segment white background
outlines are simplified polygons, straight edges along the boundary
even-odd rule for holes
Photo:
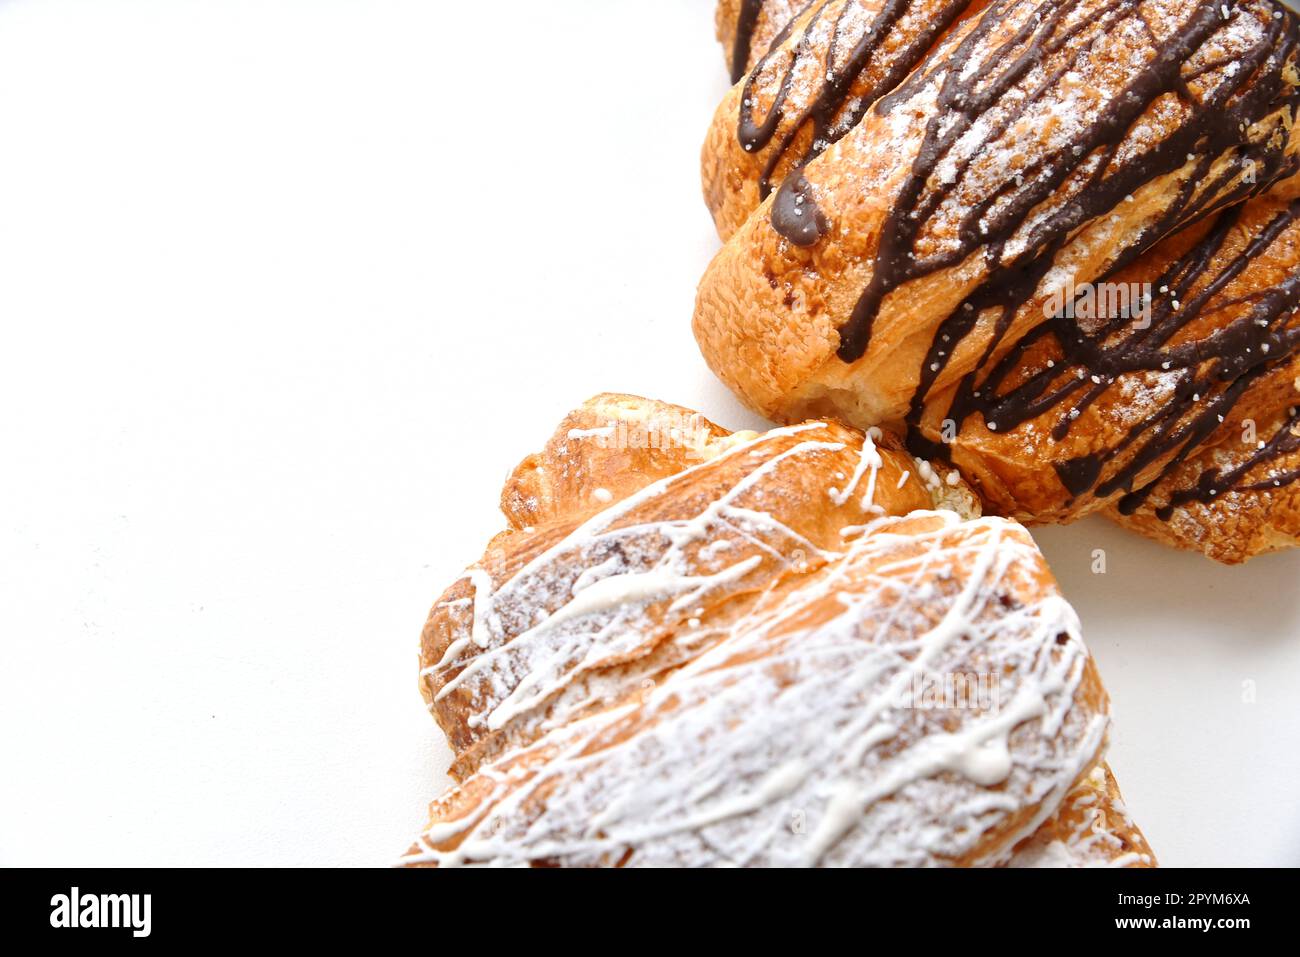
[[[427,0],[0,0],[0,864],[387,864],[406,848],[443,780],[446,753],[416,691],[416,640],[429,604],[502,524],[494,505],[502,476],[575,404],[601,389],[645,394],[697,407],[729,427],[757,426],[708,374],[688,330],[695,283],[717,244],[697,186],[697,149],[726,82],[709,0],[444,3]],[[1114,700],[1113,764],[1133,810],[1165,864],[1300,864],[1300,553],[1224,569],[1092,522],[1039,535],[1066,591],[1076,604]],[[1093,548],[1107,549],[1108,574],[1090,573]]]

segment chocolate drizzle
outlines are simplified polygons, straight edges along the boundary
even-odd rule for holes
[[[733,84],[738,83],[745,75],[752,46],[754,34],[764,0],[743,0],[738,18],[732,53],[731,80]]]
[[[886,296],[905,283],[956,265],[981,248],[990,272],[965,309],[999,307],[1007,318],[1029,298],[1057,253],[1079,227],[1109,212],[1143,185],[1192,163],[1194,169],[1158,224],[1130,238],[1117,255],[1118,262],[1129,261],[1167,233],[1208,212],[1207,203],[1222,204],[1256,192],[1290,170],[1279,143],[1250,143],[1248,126],[1284,106],[1295,109],[1294,87],[1283,97],[1283,73],[1295,48],[1295,18],[1267,19],[1265,41],[1236,58],[1236,70],[1196,98],[1182,70],[1199,48],[1225,25],[1223,10],[1249,17],[1229,3],[1190,3],[1191,15],[1162,42],[1153,41],[1154,55],[1090,117],[1063,155],[1046,156],[997,191],[964,209],[947,247],[921,255],[917,243],[935,213],[945,209],[983,152],[961,157],[955,148],[977,122],[987,126],[986,144],[1007,133],[1033,106],[1050,106],[1068,74],[1094,54],[1099,35],[1138,22],[1149,37],[1155,36],[1138,0],[1086,5],[1085,0],[1048,0],[1026,7],[1025,0],[995,0],[953,50],[924,66],[875,106],[885,116],[938,77],[937,107],[928,122],[922,144],[883,227],[872,278],[840,332],[839,357],[853,363],[866,352],[875,318]],[[1172,93],[1186,108],[1182,122],[1160,142],[1144,150],[1127,141],[1135,125],[1157,100]],[[1083,176],[1084,187],[1037,219],[1017,254],[1004,259],[1008,243],[1040,204],[1049,203],[1068,181]],[[1207,184],[1205,180],[1216,160],[1233,149],[1256,170],[1254,185],[1239,184],[1222,194],[1242,172],[1240,165]],[[1024,21],[1010,39],[998,45],[991,38],[1014,10]],[[945,334],[969,329],[970,321],[960,313],[946,322]],[[948,175],[936,175],[941,162],[951,165]],[[1077,16],[1085,6],[1098,8],[1089,16]]]
[[[772,192],[776,171],[799,143],[803,151],[794,157],[791,169],[799,170],[852,130],[877,100],[901,83],[945,30],[971,4],[973,0],[886,0],[865,27],[856,27],[850,14],[861,9],[855,0],[825,0],[805,6],[803,16],[813,7],[798,42],[783,53],[798,18],[790,23],[750,75],[743,89],[737,135],[746,152],[756,153],[775,143],[759,179],[759,196],[764,199]],[[822,63],[817,66],[820,84],[808,105],[787,125],[787,108],[797,70],[806,57],[820,55],[820,45],[814,41],[815,29],[838,3],[838,9]],[[761,122],[755,118],[756,85],[775,57],[783,55],[789,57],[774,100]],[[910,24],[911,40],[898,48],[887,48],[887,42],[908,13],[921,22]],[[858,88],[859,80],[870,71],[876,76],[866,87]],[[837,65],[842,46],[852,41],[854,45]],[[847,35],[850,29],[863,29],[856,41]],[[778,225],[778,231],[797,242]]]
[[[839,358],[851,363],[866,353],[875,319],[886,297],[906,283],[983,255],[984,279],[936,329],[907,418],[915,454],[944,457],[947,449],[920,434],[930,394],[958,347],[977,330],[988,338],[972,371],[956,385],[946,418],[960,424],[979,413],[992,431],[1005,432],[1055,410],[1054,440],[1063,441],[1073,423],[1123,375],[1174,372],[1170,396],[1109,448],[1056,464],[1056,472],[1070,496],[1121,494],[1120,509],[1131,513],[1217,429],[1255,381],[1295,357],[1300,335],[1287,321],[1300,302],[1300,270],[1285,282],[1254,297],[1247,314],[1203,338],[1182,342],[1177,335],[1213,305],[1217,294],[1298,218],[1294,205],[1266,225],[1240,255],[1208,274],[1241,212],[1237,204],[1300,168],[1285,150],[1287,131],[1260,136],[1255,125],[1286,108],[1286,130],[1300,100],[1291,81],[1298,36],[1296,19],[1263,0],[1185,3],[1186,19],[1158,36],[1138,0],[995,0],[979,20],[878,102],[874,111],[885,117],[934,84],[937,100],[916,157],[883,224],[871,280],[840,332]],[[1207,235],[1157,282],[1173,290],[1199,289],[1183,303],[1169,296],[1151,304],[1152,324],[1140,329],[1124,314],[1088,332],[1069,309],[1039,324],[1008,349],[1004,340],[1017,316],[1030,305],[1059,253],[1083,226],[1109,214],[1148,183],[1182,169],[1181,185],[1158,217],[1119,242],[1101,282],[1129,266],[1163,237],[1197,220],[1218,214]],[[1136,30],[1149,39],[1152,53],[1094,105],[1066,148],[1042,157],[975,202],[970,200],[993,160],[985,152],[1024,120],[1069,107],[1061,92],[1107,37]],[[1271,439],[1238,466],[1204,473],[1193,488],[1175,491],[1161,515],[1193,499],[1207,501],[1240,484],[1252,469],[1300,446],[1290,430],[1294,412]],[[827,226],[801,173],[788,179],[772,208],[773,227],[798,246],[816,245]],[[1238,17],[1253,21],[1259,41],[1240,31],[1228,57],[1197,53]],[[1026,375],[1026,356],[1051,336],[1056,364]],[[1159,142],[1142,141],[1143,122],[1159,99],[1164,112]],[[877,22],[882,32],[897,19],[899,3],[883,8]],[[757,143],[777,126],[770,114],[764,127],[747,130]],[[788,88],[788,78],[772,112],[778,113]],[[978,123],[981,142],[968,146]],[[1154,469],[1157,478],[1137,486]]]
[[[812,199],[809,184],[802,172],[795,172],[784,182],[773,203],[771,214],[772,225],[782,235],[798,246],[807,247],[815,245],[828,230],[829,224],[824,215]]]
[[[1141,385],[1160,375],[1168,395],[1109,447],[1055,464],[1056,472],[1066,490],[1075,498],[1091,492],[1101,499],[1122,492],[1118,508],[1128,515],[1144,504],[1154,489],[1222,425],[1243,395],[1264,376],[1291,363],[1300,351],[1300,325],[1291,324],[1300,302],[1300,265],[1277,285],[1225,302],[1222,291],[1282,237],[1295,242],[1292,226],[1300,222],[1300,201],[1295,201],[1253,229],[1244,250],[1232,256],[1222,254],[1226,240],[1243,229],[1241,205],[1220,213],[1204,237],[1151,281],[1152,289],[1165,289],[1149,305],[1149,323],[1138,324],[1128,315],[1116,316],[1089,335],[1068,315],[1056,315],[1023,337],[974,388],[964,381],[946,415],[961,423],[971,414],[981,414],[990,428],[1005,433],[1054,410],[1057,414],[1051,438],[1062,441],[1085,410],[1125,376],[1138,376]],[[1265,483],[1239,485],[1248,472],[1300,447],[1290,428],[1298,421],[1292,408],[1272,438],[1237,466],[1203,473],[1194,487],[1175,491],[1157,516],[1167,520],[1174,508],[1195,500],[1207,502],[1229,490],[1273,487],[1295,481],[1295,475],[1277,476]],[[1226,325],[1200,337],[1180,339],[1179,334],[1210,315],[1234,307],[1241,313]],[[942,447],[922,439],[914,428],[910,444],[942,455]],[[1153,478],[1139,486],[1138,477],[1164,459]],[[1104,481],[1099,481],[1105,469],[1126,456]],[[1045,345],[1053,358],[1049,365],[1040,358]],[[917,425],[922,409],[914,406],[911,421]],[[1025,361],[1031,351],[1040,356],[1036,364]]]

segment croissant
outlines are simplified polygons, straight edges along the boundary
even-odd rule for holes
[[[828,415],[859,426],[881,425],[903,432],[912,452],[956,464],[994,512],[1028,522],[1069,521],[1098,510],[1145,534],[1231,562],[1296,542],[1300,525],[1290,487],[1300,468],[1294,426],[1297,149],[1292,129],[1297,101],[1296,18],[1269,0],[1239,2],[1011,0],[964,6],[949,18],[907,18],[924,4],[833,1],[810,5],[756,67],[739,95],[778,128],[820,128],[798,81],[771,100],[772,74],[837,78],[839,36],[883,37],[854,81],[875,104],[841,106],[833,137],[790,139],[789,158],[758,157],[775,178],[765,201],[763,172],[723,157],[718,120],[705,147],[706,192],[720,224],[745,216],[702,280],[693,327],[710,367],[750,406],[781,422]],[[939,42],[904,78],[875,81],[933,39]],[[716,166],[744,185],[718,201]],[[734,89],[718,116],[736,109]]]
[[[977,501],[955,471],[914,458],[890,434],[815,420],[762,433],[730,433],[687,409],[628,396],[602,394],[567,416],[542,451],[526,458],[505,483],[501,504],[510,526],[434,605],[422,634],[420,690],[454,751],[453,786],[432,804],[428,826],[402,858],[407,865],[653,866],[658,865],[1155,865],[1149,847],[1129,820],[1102,760],[1109,720],[1107,698],[1071,611],[1025,530],[1002,518],[979,518]]]

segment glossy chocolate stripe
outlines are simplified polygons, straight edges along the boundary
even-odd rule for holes
[[[1075,498],[1091,492],[1102,499],[1121,492],[1119,511],[1130,515],[1216,431],[1244,395],[1263,377],[1293,363],[1300,351],[1300,325],[1292,324],[1300,301],[1300,263],[1279,283],[1224,302],[1221,293],[1279,240],[1295,241],[1292,229],[1300,220],[1300,201],[1294,201],[1256,229],[1240,253],[1225,259],[1220,255],[1229,236],[1243,229],[1241,205],[1221,212],[1205,235],[1150,283],[1168,291],[1150,305],[1150,325],[1139,329],[1128,316],[1115,317],[1093,335],[1084,334],[1076,321],[1064,315],[1054,317],[1021,340],[980,384],[980,388],[963,394],[948,410],[951,417],[979,413],[1000,432],[1010,431],[1055,409],[1059,414],[1051,436],[1058,442],[1066,437],[1084,409],[1126,374],[1172,373],[1177,377],[1167,398],[1110,445],[1087,454],[1053,464],[1065,488]],[[1204,472],[1193,487],[1174,490],[1156,515],[1167,521],[1174,509],[1193,501],[1208,502],[1227,492],[1280,487],[1296,480],[1295,473],[1243,485],[1248,473],[1300,447],[1300,441],[1290,432],[1298,416],[1294,408],[1273,437],[1238,466]],[[1250,307],[1226,325],[1203,336],[1173,344],[1179,334],[1208,315],[1237,305]],[[1053,365],[1024,375],[1025,356],[1047,338],[1055,344]],[[1130,452],[1123,464],[1101,482],[1106,466]],[[1155,475],[1137,486],[1139,476],[1164,458]],[[1014,376],[1025,376],[1019,384],[1006,389],[1006,381]],[[1178,289],[1197,291],[1177,300]]]
[[[802,138],[808,143],[792,164],[797,171],[850,132],[878,99],[894,89],[924,57],[934,43],[975,0],[934,0],[935,13],[912,26],[915,35],[901,49],[889,50],[885,46],[908,13],[922,13],[929,4],[915,0],[886,0],[857,38],[842,65],[836,66],[837,50],[846,39],[845,32],[850,15],[862,9],[854,0],[839,4],[820,74],[821,81],[810,103],[786,126],[786,107],[796,70],[806,56],[821,56],[813,40],[814,31],[835,4],[835,0],[810,4],[792,23],[750,74],[741,100],[737,136],[746,152],[756,153],[772,146],[778,132],[785,129],[766,161],[759,182],[759,196],[765,199],[774,187],[774,174]],[[786,55],[790,59],[781,76],[776,98],[761,121],[755,117],[755,85],[776,56]],[[873,69],[880,71],[880,76],[860,91],[855,88],[865,73]],[[796,25],[802,23],[800,37],[792,49],[782,51]],[[791,237],[793,241],[807,242],[807,236]]]
[[[734,85],[744,77],[751,51],[754,33],[764,0],[743,0],[737,23],[737,27],[733,45],[731,72],[731,81]]]

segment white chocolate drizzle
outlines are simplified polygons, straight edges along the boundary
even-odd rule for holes
[[[529,729],[434,805],[434,822],[404,863],[523,865],[531,863],[657,865],[925,865],[1005,862],[1098,757],[1108,724],[1103,705],[1081,697],[1089,662],[1073,611],[1043,578],[1042,558],[1022,528],[997,518],[966,521],[944,510],[878,518],[857,528],[841,552],[824,551],[756,506],[781,465],[843,449],[843,444],[804,440],[762,462],[690,519],[626,526],[618,522],[688,473],[662,480],[591,518],[492,590],[487,574],[470,572],[474,595],[469,641],[459,636],[428,673],[444,680],[439,695],[471,694],[471,725],[482,734]],[[999,676],[1000,698],[987,709],[945,710],[904,706],[907,690],[921,675],[987,673]],[[688,649],[668,667],[601,678],[601,670],[630,660],[666,630]],[[744,584],[761,591],[748,613],[715,622],[702,613],[712,593]],[[869,440],[843,500],[865,481],[867,507],[882,461]],[[817,425],[777,431],[722,453],[729,456]],[[796,570],[793,551],[816,561],[807,571]]]

